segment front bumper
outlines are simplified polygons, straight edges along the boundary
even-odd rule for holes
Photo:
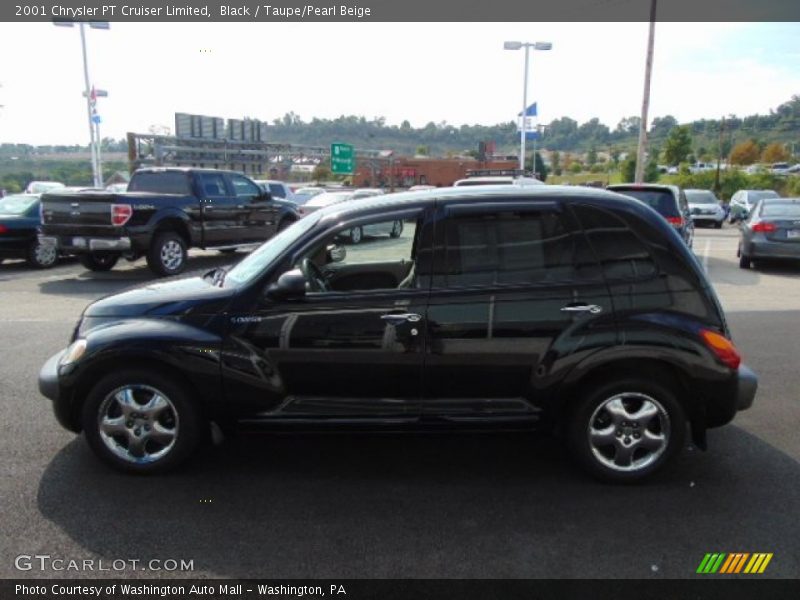
[[[71,398],[62,387],[60,378],[59,365],[61,359],[66,350],[62,350],[48,359],[41,369],[38,378],[39,391],[44,396],[52,401],[54,413],[58,422],[66,429],[77,432],[80,428],[75,419]]]
[[[131,250],[133,245],[131,241],[130,237],[103,237],[81,236],[57,236],[39,235],[39,241],[41,245],[53,245],[58,249],[68,253],[93,252],[126,252]]]

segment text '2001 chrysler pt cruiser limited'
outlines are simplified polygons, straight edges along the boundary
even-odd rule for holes
[[[613,481],[634,481],[655,472],[681,449],[688,428],[696,445],[705,448],[705,429],[722,425],[753,403],[758,378],[740,361],[718,300],[696,259],[667,221],[636,199],[605,191],[554,187],[485,186],[388,195],[338,204],[311,214],[262,245],[230,270],[218,269],[197,277],[151,284],[101,299],[86,307],[68,348],[52,357],[40,371],[39,385],[63,427],[84,433],[95,454],[119,469],[145,473],[172,469],[189,456],[215,423],[224,431],[257,427],[340,427],[498,426],[544,428],[561,433],[576,460],[594,476]],[[346,249],[338,243],[350,229],[399,221],[405,224],[401,237],[377,239]]]

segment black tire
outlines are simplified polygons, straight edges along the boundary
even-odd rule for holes
[[[280,221],[277,230],[279,232],[284,230],[293,224],[295,221],[294,219],[286,218],[284,218],[284,219]]]
[[[163,231],[156,234],[147,253],[147,263],[149,268],[159,276],[176,276],[185,270],[188,257],[188,253],[185,241],[180,235],[172,231]]]
[[[402,233],[403,229],[403,223],[400,219],[396,221],[394,221],[392,229],[390,233],[390,238],[399,238]]]
[[[751,268],[752,261],[751,258],[740,253],[739,260],[739,267],[743,269],[747,269]]]
[[[58,259],[58,252],[55,246],[43,246],[38,240],[34,240],[29,247],[27,257],[27,263],[34,268],[43,269],[54,267]]]
[[[118,255],[110,253],[89,253],[80,256],[80,262],[85,268],[94,272],[101,272],[110,271],[116,264],[119,258]]]
[[[667,464],[682,448],[686,432],[686,419],[683,409],[672,391],[664,385],[655,381],[635,378],[628,378],[604,384],[586,391],[570,411],[566,428],[568,445],[571,453],[581,466],[594,477],[607,482],[632,482],[644,479]],[[641,412],[648,406],[653,415],[646,418]],[[630,455],[630,464],[625,466],[625,455]],[[590,440],[592,429],[597,435]],[[625,409],[612,411],[621,406]]]
[[[125,369],[108,375],[99,381],[90,392],[82,408],[82,423],[88,444],[98,457],[113,468],[130,473],[147,474],[162,473],[176,468],[193,454],[202,438],[204,421],[195,406],[189,401],[187,392],[173,379],[148,369]],[[132,390],[133,403],[128,416],[122,412],[121,405],[114,397],[115,392],[126,388]],[[167,406],[156,412],[148,411],[146,401],[152,398],[153,391],[166,400]],[[139,458],[131,445],[132,439],[141,444],[142,452]],[[111,427],[102,433],[100,422],[105,414]],[[171,434],[171,443],[165,443]]]
[[[360,244],[363,239],[363,227],[358,226],[351,229],[349,233],[350,242],[355,245]]]
[[[721,221],[718,221],[714,222],[714,228],[719,229],[721,229],[723,225],[723,222]]]

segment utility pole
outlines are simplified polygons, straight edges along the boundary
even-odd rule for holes
[[[657,0],[651,0],[649,33],[646,63],[645,77],[643,99],[637,153],[634,183],[642,183],[644,176],[644,156],[647,140],[646,138],[649,106],[650,86],[652,68],[654,45],[654,40]]]
[[[721,164],[723,139],[723,134],[725,126],[725,117],[723,116],[721,120],[718,148],[718,157],[716,169],[714,188],[716,194],[719,195],[721,189],[720,182],[720,168]]]

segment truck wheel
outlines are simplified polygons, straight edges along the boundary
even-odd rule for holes
[[[100,380],[90,392],[82,408],[82,424],[90,447],[99,458],[116,469],[143,474],[162,472],[175,468],[192,454],[201,439],[201,419],[196,408],[189,400],[186,392],[175,380],[149,370],[135,369],[123,369]]]
[[[117,263],[119,256],[114,254],[104,253],[92,253],[88,254],[80,255],[80,263],[87,269],[96,272],[101,272],[110,271]]]
[[[185,269],[187,260],[187,252],[186,245],[182,237],[176,233],[171,231],[157,233],[147,253],[147,263],[150,269],[157,274],[163,276],[170,276],[179,274]]]
[[[607,383],[586,392],[572,411],[567,428],[567,439],[571,452],[584,469],[599,479],[612,482],[630,482],[640,480],[658,470],[681,449],[685,435],[686,421],[683,410],[675,396],[669,389],[654,381],[632,378]]]
[[[42,245],[36,239],[29,248],[27,259],[28,264],[36,268],[42,269],[51,267],[57,262],[58,254],[56,247],[52,245]]]
[[[279,232],[284,230],[290,226],[296,221],[290,218],[286,218],[282,220],[279,223],[277,230]]]

